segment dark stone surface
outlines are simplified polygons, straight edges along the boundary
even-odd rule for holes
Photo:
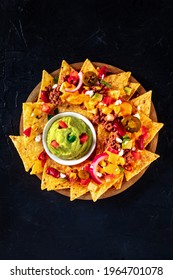
[[[173,39],[173,5],[172,1],[151,1],[147,0],[109,1],[102,2],[98,1],[50,1],[44,0],[6,1],[1,0],[0,5],[0,160],[0,259],[173,259],[173,253],[173,142],[173,126],[172,118],[173,96]],[[78,201],[70,202],[68,198],[53,192],[40,191],[40,182],[35,176],[31,176],[25,172],[21,161],[8,136],[12,134],[17,136],[19,132],[19,122],[22,105],[31,91],[40,80],[43,68],[50,72],[60,67],[62,59],[66,59],[70,63],[82,61],[88,57],[92,61],[105,62],[132,72],[133,76],[148,90],[153,89],[153,98],[159,121],[165,123],[164,127],[160,133],[157,152],[162,156],[157,162],[153,163],[142,178],[132,187],[120,195],[93,203],[89,201]]]

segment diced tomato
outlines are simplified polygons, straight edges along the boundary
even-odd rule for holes
[[[139,151],[132,151],[131,153],[134,159],[137,160],[141,159],[141,155]]]
[[[50,102],[49,97],[48,91],[44,90],[42,90],[41,93],[41,98],[43,102],[48,103]]]
[[[59,178],[60,176],[60,172],[56,169],[52,167],[48,167],[46,170],[46,173],[56,178]]]
[[[74,70],[72,71],[71,72],[68,78],[67,79],[68,83],[76,85],[78,83],[79,79],[78,72]]]
[[[40,159],[41,161],[42,166],[44,166],[48,158],[48,156],[45,151],[44,151],[40,153],[38,157],[39,161]]]
[[[28,128],[23,131],[23,133],[26,137],[30,137],[31,131],[31,127]]]
[[[89,137],[86,133],[82,133],[79,138],[80,138],[80,144],[81,144],[85,143],[88,139]]]
[[[80,185],[88,185],[90,183],[91,179],[89,178],[87,179],[80,179],[80,183],[79,181]]]
[[[136,145],[139,150],[143,150],[144,148],[144,135],[140,135],[136,141]]]
[[[63,121],[61,120],[57,123],[59,124],[59,128],[67,128],[69,126]]]
[[[54,149],[55,147],[55,149],[59,147],[59,143],[55,140],[52,140],[50,144]]]
[[[114,98],[109,96],[105,96],[102,101],[104,104],[109,105],[114,103],[115,101],[115,99]]]
[[[90,171],[90,164],[89,163],[87,164],[82,168],[88,172]]]
[[[144,138],[144,139],[148,138],[148,128],[144,126],[142,126],[142,134]]]
[[[51,110],[50,106],[44,103],[42,107],[42,111],[49,114],[51,111]]]
[[[124,126],[122,125],[121,121],[115,120],[113,125],[117,130],[120,136],[124,136],[126,134],[126,130]]]
[[[45,151],[43,151],[39,154],[38,159],[41,160],[46,160],[48,156]]]
[[[99,79],[103,79],[105,76],[108,70],[107,66],[103,65],[105,66],[103,66],[99,69],[98,76]]]

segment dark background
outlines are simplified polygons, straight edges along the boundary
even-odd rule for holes
[[[173,98],[173,5],[172,1],[129,0],[101,1],[62,1],[44,0],[6,1],[0,0],[0,7],[0,178],[0,259],[173,259],[173,152],[173,116],[172,110]],[[41,79],[41,74],[43,69],[51,72],[59,68],[63,59],[70,63],[84,61],[87,57],[92,61],[104,62],[132,72],[133,76],[143,85],[146,90],[153,90],[153,98],[159,121],[165,124],[159,135],[157,153],[161,155],[160,159],[153,163],[142,178],[132,187],[123,193],[114,197],[96,202],[77,200],[71,203],[68,198],[54,192],[40,191],[40,182],[36,176],[31,176],[25,172],[21,161],[8,135],[19,135],[19,123],[22,105],[32,90]]]

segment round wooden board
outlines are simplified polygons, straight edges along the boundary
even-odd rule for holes
[[[128,189],[138,181],[146,171],[148,167],[147,167],[138,174],[128,181],[124,181],[122,185],[121,189],[117,190],[113,187],[111,188],[98,199],[102,199],[110,197],[118,194]],[[116,74],[121,72],[125,72],[123,70],[114,66],[104,63],[97,62],[93,62],[94,67],[100,67],[104,65],[108,66],[108,71],[111,73]],[[32,91],[28,97],[26,101],[27,102],[36,102],[38,96],[41,83],[41,81]],[[156,151],[158,139],[158,134],[157,134],[147,147],[147,151],[148,150],[154,153]],[[150,117],[153,121],[157,122],[157,115],[153,103],[151,103],[151,108]],[[74,63],[70,65],[76,70],[80,70],[82,66],[83,62],[77,62],[79,63]],[[69,189],[65,189],[63,190],[57,190],[57,192],[63,195],[70,197],[70,193]],[[86,200],[90,200],[92,199],[90,193],[88,193],[77,199]],[[137,91],[139,95],[140,95],[146,92],[146,91],[141,84]],[[23,118],[21,114],[20,125],[20,135],[23,135]],[[60,69],[58,69],[51,73],[52,76],[58,76],[59,74]],[[139,82],[132,76],[131,75],[130,80],[132,82]],[[41,174],[36,176],[41,180],[42,176]]]

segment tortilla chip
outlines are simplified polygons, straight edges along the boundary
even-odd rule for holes
[[[140,83],[138,83],[130,82],[128,86],[129,87],[131,88],[131,92],[130,95],[125,94],[127,95],[126,96],[122,96],[125,97],[126,100],[130,100],[139,87],[140,85]]]
[[[89,59],[86,59],[83,64],[81,68],[81,72],[85,73],[89,71],[91,71],[95,73],[97,74],[95,75],[98,75],[98,71],[97,70]]]
[[[148,132],[148,136],[144,141],[144,147],[146,147],[152,140],[163,126],[163,123],[154,122],[147,116],[143,113],[141,112],[139,112],[141,124],[147,128]],[[134,133],[135,138],[138,138],[141,134],[141,128],[140,131]]]
[[[41,99],[41,91],[53,86],[55,82],[54,78],[47,72],[43,69],[40,90],[37,102],[33,103],[29,102],[23,104],[23,131],[31,127],[31,133],[29,137],[25,136],[10,136],[10,137],[18,152],[23,162],[26,171],[31,170],[30,174],[36,174],[41,180],[41,189],[49,191],[57,191],[62,189],[66,189],[71,201],[82,197],[81,196],[89,192],[94,203],[100,198],[104,198],[117,193],[122,186],[124,178],[127,182],[136,175],[140,173],[139,177],[151,163],[160,156],[147,150],[138,151],[141,155],[138,160],[133,159],[133,168],[132,172],[124,170],[125,158],[112,153],[108,158],[108,163],[102,161],[98,170],[102,175],[102,184],[96,184],[92,179],[88,185],[83,186],[77,181],[78,170],[88,168],[91,163],[94,156],[105,152],[105,140],[108,140],[107,148],[110,143],[113,131],[109,132],[103,128],[101,117],[98,125],[94,123],[97,135],[97,142],[95,151],[87,160],[77,165],[69,166],[58,164],[49,157],[44,166],[41,160],[37,159],[42,151],[43,152],[43,145],[39,138],[42,136],[43,130],[48,120],[48,114],[42,111],[44,102]],[[123,115],[131,115],[136,109],[133,112],[133,105],[137,108],[137,112],[136,117],[140,117],[141,127],[138,132],[131,133],[127,131],[127,135],[132,138],[132,144],[139,144],[135,140],[142,140],[138,138],[143,132],[144,136],[144,147],[148,145],[164,124],[155,122],[149,118],[151,103],[151,90],[136,98],[131,99],[140,85],[138,82],[131,82],[131,72],[123,72],[116,74],[112,74],[104,77],[103,82],[110,84],[111,88],[108,84],[105,92],[104,89],[102,98],[91,98],[86,91],[92,88],[83,85],[82,91],[69,92],[65,88],[74,89],[76,84],[68,83],[67,79],[69,75],[73,75],[73,70],[75,76],[80,71],[84,73],[91,71],[98,75],[98,68],[87,58],[78,72],[63,59],[59,72],[58,87],[60,90],[60,101],[58,107],[59,113],[68,111],[75,112],[83,115],[92,121],[95,115],[99,117],[99,110],[106,115],[112,114],[112,109],[116,116]],[[121,104],[110,104],[106,105],[98,100],[108,96],[126,101]],[[47,173],[47,169],[51,167],[59,172],[57,178]],[[52,112],[57,108],[54,104],[46,103],[50,107]],[[98,91],[102,95],[102,87],[94,87],[94,92]],[[115,167],[119,166],[118,172]],[[145,133],[144,125],[147,128]],[[151,146],[147,147],[152,150]]]
[[[11,135],[9,136],[18,152],[22,160],[24,167],[26,171],[29,171],[30,169],[38,158],[39,154],[43,151],[43,147],[42,142],[35,142],[33,139],[25,148],[24,141],[25,143],[24,136],[11,136]]]
[[[37,102],[42,102],[41,95],[41,91],[44,90],[45,90],[45,88],[49,86],[53,86],[54,82],[54,79],[47,71],[43,70],[42,73],[42,77],[40,89]]]
[[[59,106],[58,109],[59,113],[66,112],[66,111],[79,113],[80,114],[84,116],[90,120],[94,119],[93,118],[93,114],[91,113],[87,110],[83,110],[80,106],[72,104],[65,103],[65,104],[62,105],[64,106]]]
[[[147,167],[154,161],[158,158],[159,158],[159,155],[158,155],[147,150],[141,150],[141,159],[136,161],[135,160],[134,168],[132,172],[126,170],[124,171],[125,175],[126,181],[128,181],[136,175],[138,174]]]
[[[151,104],[151,100],[152,92],[151,90],[143,94],[138,97],[131,100],[132,104],[137,107],[139,106],[141,113],[142,111],[145,115],[149,116],[150,114]]]
[[[82,104],[82,103],[90,101],[88,100],[91,98],[83,93],[80,93],[77,91],[72,94],[70,93],[72,92],[63,92],[63,91],[62,89],[63,94],[60,97],[63,103],[67,101],[69,104],[78,105]]]
[[[88,187],[89,186],[83,186],[77,183],[75,184],[74,182],[70,187],[70,201],[72,201],[80,197],[88,192],[89,192]]]
[[[49,158],[46,162],[44,168],[42,177],[41,188],[42,190],[47,189],[47,191],[55,190],[54,191],[61,189],[65,189],[69,188],[69,182],[67,179],[63,178],[56,178],[46,173],[46,171],[48,167],[52,167],[59,171],[60,172],[66,174],[69,170],[70,172],[70,167],[62,165],[61,165],[57,163],[51,159]]]
[[[65,76],[70,75],[71,72],[73,71],[77,73],[77,71],[73,68],[64,60],[63,60],[61,65],[58,81],[58,85],[61,85],[64,81]]]
[[[148,127],[149,131],[149,135],[147,139],[146,139],[144,143],[145,143],[144,147],[146,147],[153,139],[163,126],[164,125],[163,123],[151,122],[150,122],[147,127]]]
[[[34,166],[33,164],[32,169],[30,173],[32,176],[33,174],[36,175],[41,174],[43,171],[43,165],[41,160],[37,159],[34,163]]]
[[[31,140],[35,139],[36,136],[41,135],[42,135],[44,127],[46,124],[48,120],[48,115],[47,113],[42,111],[43,102],[36,102],[34,103],[28,102],[24,103],[23,104],[23,131],[26,129],[31,127],[31,132],[29,137],[24,136],[25,142],[25,144],[29,143]],[[55,107],[55,105],[48,103],[47,104],[51,109],[52,111]]]
[[[120,177],[118,181],[112,186],[116,187],[114,188],[118,190],[121,189],[124,176],[124,173],[123,173],[119,175],[121,176]]]
[[[109,84],[110,84],[112,89],[122,89],[126,86],[128,85],[129,79],[131,75],[131,72],[121,72],[123,73],[113,74],[112,74],[104,78],[104,82],[105,81]]]
[[[117,183],[118,188],[119,187],[121,183],[122,185],[123,174],[121,174],[119,175],[113,179],[111,179],[107,181],[105,180],[102,184],[98,185],[93,184],[95,183],[90,182],[88,186],[89,191],[90,189],[91,196],[94,202],[95,202],[109,189],[113,186],[115,186]]]

